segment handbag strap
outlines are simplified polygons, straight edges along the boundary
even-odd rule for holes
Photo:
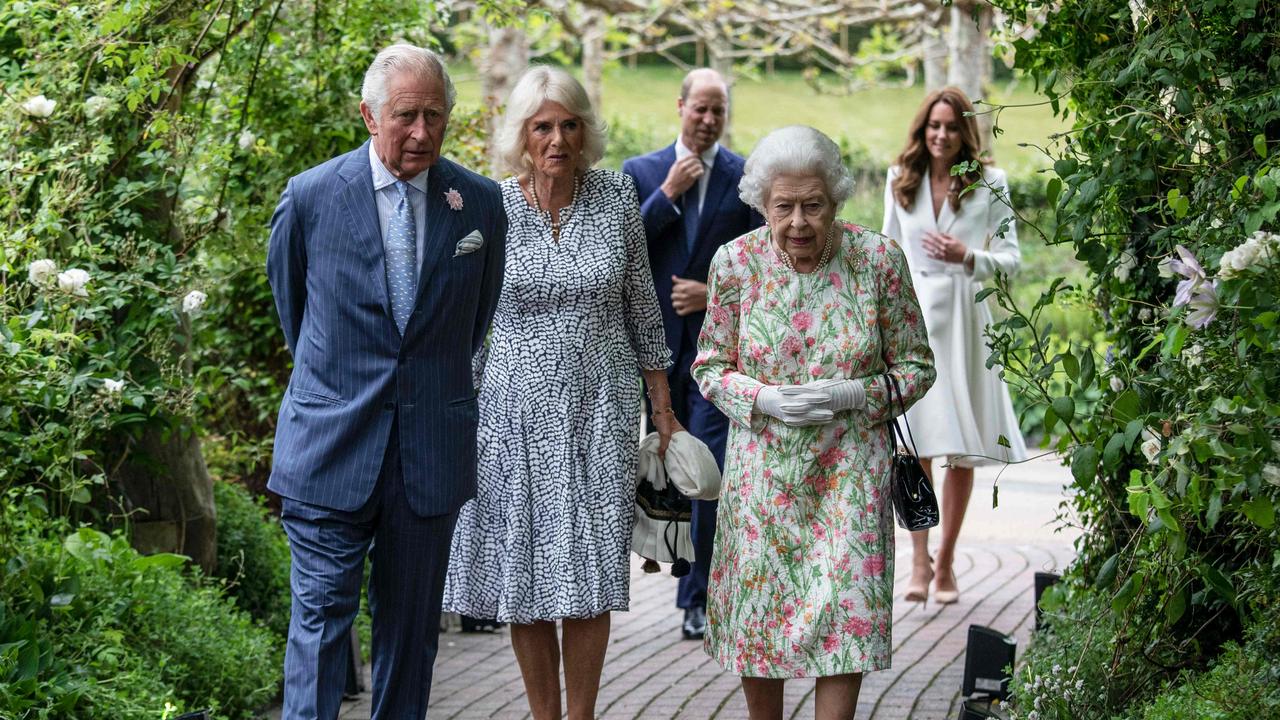
[[[913,455],[919,457],[909,423],[905,415],[905,402],[895,377],[888,373],[884,373],[886,387],[891,413],[895,394],[901,411],[901,419],[907,430],[907,434],[904,438],[901,428],[897,422],[897,418],[890,418],[893,431],[891,437],[895,432],[904,449],[908,446],[907,440],[910,439],[910,448]],[[895,453],[897,448],[895,440]]]

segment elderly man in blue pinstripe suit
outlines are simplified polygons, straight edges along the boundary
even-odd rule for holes
[[[347,636],[358,607],[364,557],[372,559],[369,596],[373,620],[373,718],[418,719],[426,717],[448,553],[458,508],[475,493],[477,406],[469,359],[482,343],[499,295],[507,224],[497,184],[438,156],[455,95],[444,64],[429,50],[397,44],[379,53],[365,74],[360,109],[372,139],[359,148],[290,179],[272,221],[267,270],[294,368],[280,409],[269,488],[283,497],[282,520],[291,544],[293,605],[285,663],[284,720],[336,719],[349,660]]]

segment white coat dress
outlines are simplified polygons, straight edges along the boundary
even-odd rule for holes
[[[968,467],[1026,459],[1026,449],[1006,386],[999,376],[1000,366],[985,367],[989,353],[984,332],[993,319],[986,301],[975,303],[975,296],[998,271],[1012,276],[1021,262],[1011,208],[987,187],[978,187],[966,194],[957,214],[945,200],[935,220],[930,177],[925,173],[910,211],[897,203],[891,185],[900,172],[897,166],[890,168],[886,183],[883,234],[898,240],[905,252],[934,355],[937,379],[926,395],[906,412],[920,457],[949,457],[956,466]],[[950,234],[972,249],[975,262],[970,274],[962,263],[947,263],[927,256],[922,239],[926,230]],[[987,167],[983,169],[985,181],[1008,197],[1007,179],[1003,170]],[[1003,236],[998,232],[1002,221],[1011,219]],[[1008,439],[1009,447],[999,445],[1001,435]]]

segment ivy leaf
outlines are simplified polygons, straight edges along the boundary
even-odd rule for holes
[[[1253,141],[1253,148],[1260,158],[1265,159],[1268,154],[1266,136],[1260,133],[1254,136]]]
[[[1048,181],[1045,193],[1047,206],[1054,207],[1062,189],[1062,181],[1058,178],[1052,178]]]
[[[1085,348],[1080,359],[1080,376],[1078,384],[1083,387],[1091,384],[1095,375],[1096,369],[1092,350]]]

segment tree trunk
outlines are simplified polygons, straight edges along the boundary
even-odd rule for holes
[[[118,477],[132,510],[141,511],[131,517],[133,546],[143,553],[174,552],[187,555],[206,572],[212,572],[216,565],[216,513],[211,479],[202,456],[200,441],[190,420],[182,419],[175,428],[146,430],[134,449],[133,461],[122,467]]]
[[[481,68],[483,106],[490,111],[487,120],[489,138],[495,137],[504,104],[518,76],[528,64],[528,48],[527,39],[523,31],[515,27],[491,28],[489,32],[490,44]],[[504,169],[500,166],[496,143],[488,142],[487,149],[493,174],[502,175]]]
[[[582,69],[585,88],[590,102],[598,117],[603,117],[603,83],[605,22],[603,13],[595,8],[584,7],[581,26],[583,31],[582,46]]]
[[[717,71],[723,78],[729,90],[730,102],[723,132],[719,141],[724,147],[732,149],[732,120],[734,104],[732,100],[733,87],[735,82],[732,59],[729,54],[730,48],[729,44],[721,45],[722,39],[708,43],[709,67]]]
[[[951,23],[948,76],[948,84],[959,88],[975,103],[986,98],[986,93],[993,71],[993,57],[989,39],[992,11],[988,3],[975,0],[956,1],[951,10]],[[992,144],[992,115],[979,106],[977,120],[983,149],[990,151]]]
[[[926,93],[939,89],[946,84],[946,64],[948,51],[947,34],[947,13],[938,11],[933,27],[925,30],[925,39],[922,44],[922,60],[925,88]]]

